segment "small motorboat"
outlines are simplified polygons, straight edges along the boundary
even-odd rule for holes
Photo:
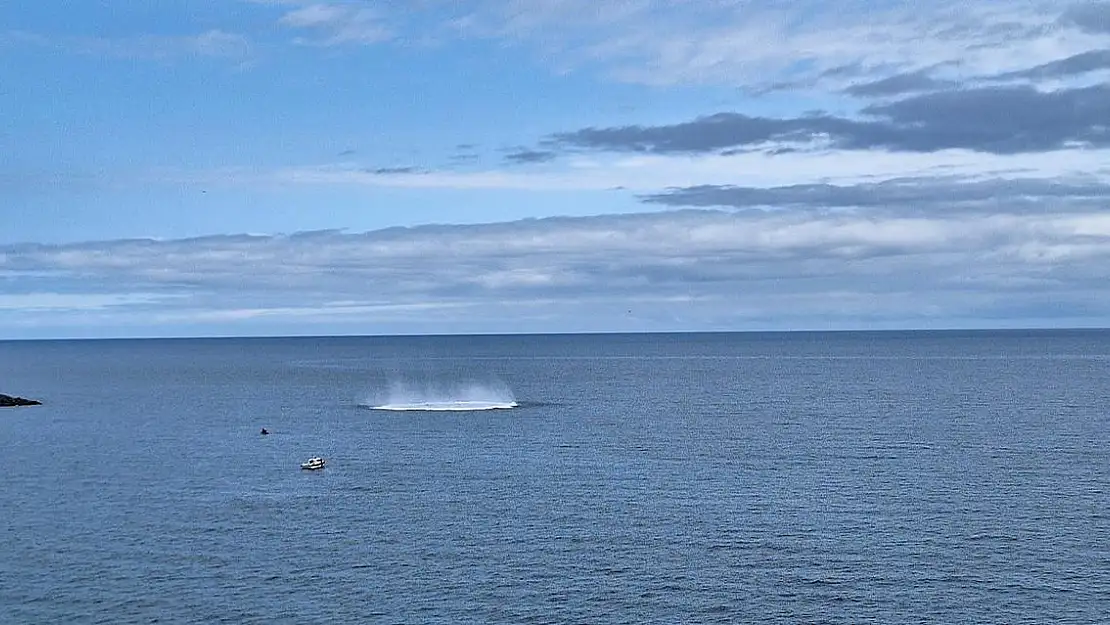
[[[301,469],[306,470],[319,470],[325,468],[325,460],[320,457],[312,457],[305,462],[301,464]]]

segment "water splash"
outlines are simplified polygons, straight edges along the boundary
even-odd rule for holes
[[[360,405],[375,410],[398,411],[478,411],[517,408],[518,404],[510,389],[502,383],[473,383],[445,385],[419,385],[403,382],[394,382],[382,399],[366,399]]]

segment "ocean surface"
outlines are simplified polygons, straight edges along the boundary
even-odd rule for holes
[[[42,399],[44,407],[0,409],[0,623],[444,623],[852,623],[1110,623],[1110,331],[1010,331],[1006,332],[928,332],[161,340],[0,342],[0,392]],[[314,454],[328,459],[323,471],[301,471],[298,465]]]

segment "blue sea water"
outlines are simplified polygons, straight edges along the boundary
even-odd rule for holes
[[[1110,623],[1110,331],[831,333],[63,341],[0,343],[0,392],[40,398],[45,406],[0,410],[0,623],[999,623]],[[371,410],[381,404],[485,400],[519,405],[505,410],[442,412]],[[323,472],[300,471],[299,463],[317,453],[329,460]]]

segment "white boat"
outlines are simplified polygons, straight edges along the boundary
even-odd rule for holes
[[[305,462],[301,464],[301,469],[306,470],[319,470],[324,468],[325,464],[325,460],[320,457],[312,457]]]

